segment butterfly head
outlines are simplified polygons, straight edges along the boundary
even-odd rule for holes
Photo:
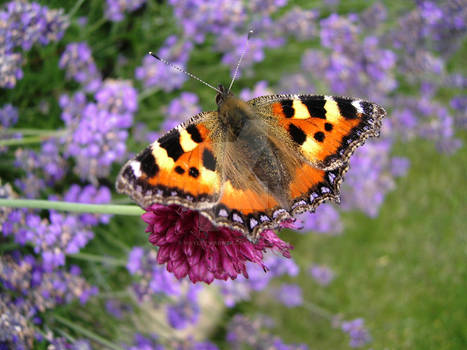
[[[233,97],[233,94],[221,84],[218,87],[218,91],[219,91],[216,96],[216,104],[219,106],[225,102],[229,97]]]

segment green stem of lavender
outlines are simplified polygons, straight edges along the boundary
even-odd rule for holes
[[[105,339],[89,330],[82,327],[69,320],[66,319],[58,315],[54,315],[53,318],[64,325],[68,327],[76,332],[81,334],[88,338],[93,340],[108,348],[115,350],[123,350],[123,348]]]
[[[74,16],[84,2],[84,0],[78,0],[68,14],[68,15],[70,18],[74,17]]]
[[[20,128],[6,128],[8,129],[0,130],[0,134],[15,134],[19,133],[23,135],[50,135],[58,133],[62,134],[66,130],[60,130],[40,129]]]
[[[81,253],[71,254],[66,256],[69,257],[92,262],[97,262],[110,265],[125,267],[127,262],[124,260],[106,256],[101,256],[87,253],[83,253],[79,252]]]
[[[83,213],[106,214],[119,215],[140,216],[144,211],[136,205],[122,205],[100,204],[88,204],[68,202],[58,201],[23,199],[0,199],[0,207],[21,208],[26,208],[43,209],[63,211]]]
[[[151,88],[143,90],[138,96],[138,102],[140,102],[151,96],[157,92],[161,90],[160,89],[159,87],[153,87],[155,88]]]
[[[101,27],[103,24],[107,22],[107,18],[103,16],[104,17],[102,17],[89,27],[85,34],[85,36],[89,36],[89,34],[90,34]]]
[[[49,139],[54,138],[60,137],[64,136],[67,132],[66,130],[59,130],[61,131],[56,131],[49,133],[45,133],[38,135],[16,139],[10,139],[0,140],[0,147],[3,146],[19,146],[27,144],[36,143],[40,143]]]
[[[303,307],[309,311],[322,317],[332,322],[334,315],[328,311],[321,307],[315,304],[308,301],[306,301],[303,303]]]

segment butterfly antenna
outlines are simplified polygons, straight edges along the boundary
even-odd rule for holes
[[[237,76],[240,64],[241,64],[243,58],[247,52],[248,50],[249,40],[253,34],[254,32],[253,30],[249,30],[247,38],[247,41],[246,46],[243,52],[240,57],[235,69],[233,77],[228,89],[228,91],[229,93]]]
[[[194,75],[186,71],[182,68],[171,63],[164,59],[159,57],[155,54],[153,52],[149,52],[149,54],[158,60],[173,68],[174,69],[179,71],[200,82],[205,85],[222,94],[222,92],[218,89]]]

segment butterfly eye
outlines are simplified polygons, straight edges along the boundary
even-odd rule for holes
[[[216,95],[216,104],[219,105],[223,99],[223,94],[219,93]]]

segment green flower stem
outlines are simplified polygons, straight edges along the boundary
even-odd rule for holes
[[[97,262],[110,265],[125,267],[127,262],[124,260],[111,257],[107,256],[102,256],[86,253],[85,253],[79,252],[81,253],[71,254],[66,256],[69,257],[93,262]]]
[[[89,27],[88,28],[85,34],[85,36],[89,36],[90,34],[98,29],[104,24],[107,22],[107,18],[104,16],[102,16],[102,17]]]
[[[19,199],[0,199],[0,207],[23,208],[28,208],[43,209],[65,211],[83,213],[106,214],[120,215],[139,216],[145,212],[140,207],[133,205],[122,205],[100,204],[88,204],[68,202],[58,201],[41,200]]]
[[[84,0],[78,0],[68,14],[69,18],[75,17],[74,16],[77,12],[81,6],[84,2]]]
[[[151,96],[157,92],[161,90],[160,89],[159,87],[153,87],[155,88],[150,88],[142,91],[138,96],[138,102],[140,102]]]
[[[8,139],[0,140],[0,147],[3,146],[19,146],[27,144],[36,143],[40,143],[49,139],[63,136],[68,132],[65,130],[60,130],[58,131],[54,131],[49,133],[45,133],[38,135],[20,138],[18,139]]]
[[[61,134],[65,132],[65,130],[40,129],[20,128],[8,128],[6,129],[0,130],[0,134],[15,134],[19,133],[23,135],[46,135],[59,133]]]
[[[333,314],[321,307],[315,304],[308,301],[306,301],[303,303],[303,307],[309,311],[331,321],[333,320],[334,316]]]
[[[81,334],[88,338],[93,340],[110,349],[117,350],[124,350],[123,348],[109,341],[89,330],[84,328],[77,324],[58,315],[54,315],[53,318],[57,321],[68,327],[76,332]]]

